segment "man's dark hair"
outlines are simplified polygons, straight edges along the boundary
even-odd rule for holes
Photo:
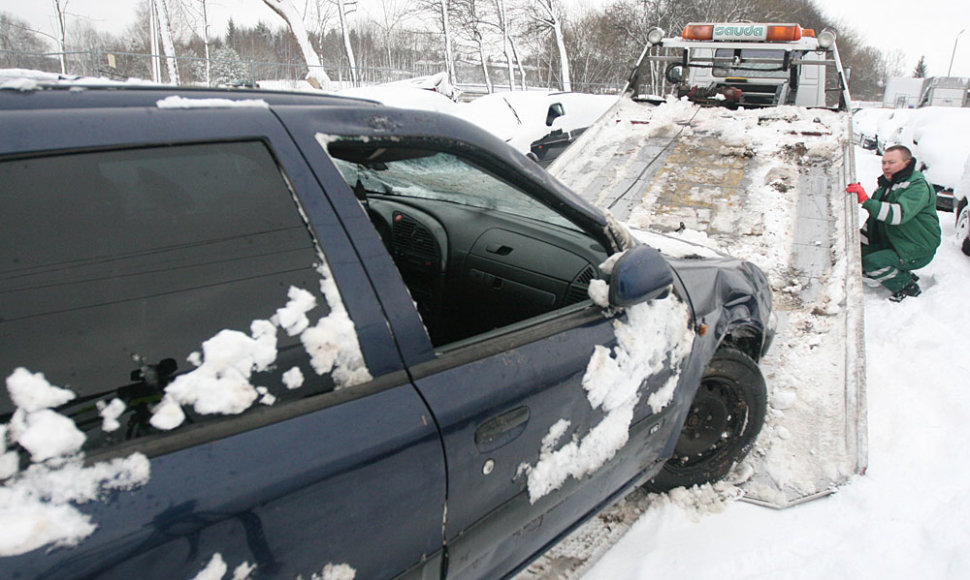
[[[904,161],[909,161],[912,157],[912,153],[909,148],[902,145],[894,145],[885,149],[884,154],[893,151],[899,151],[902,153]]]

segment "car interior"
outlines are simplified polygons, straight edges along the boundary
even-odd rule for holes
[[[585,232],[520,189],[467,160],[448,153],[410,149],[385,149],[338,142],[329,145],[329,152],[374,225],[407,286],[435,347],[440,347],[587,300],[589,282],[599,276],[598,265],[607,258],[605,249]]]

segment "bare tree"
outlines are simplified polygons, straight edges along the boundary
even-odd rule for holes
[[[442,37],[444,50],[445,67],[448,74],[448,80],[450,84],[455,85],[458,81],[455,66],[454,39],[454,32],[452,26],[453,8],[454,0],[419,0],[425,11],[429,12],[437,22]]]
[[[154,7],[157,18],[158,28],[166,58],[166,64],[169,74],[169,79],[170,83],[176,85],[180,84],[179,71],[175,51],[175,44],[167,2],[167,0],[154,0]]]
[[[66,8],[69,0],[52,0],[56,13],[58,24],[58,39],[60,55],[61,74],[67,74],[67,51],[66,38],[67,34],[66,19]]]
[[[400,0],[380,0],[380,4],[381,8],[379,18],[375,23],[380,30],[383,38],[385,54],[387,61],[387,66],[392,69],[396,66],[393,56],[393,50],[395,42],[396,30],[407,20],[409,12],[403,8]]]
[[[301,15],[293,4],[291,0],[263,0],[269,7],[286,21],[301,50],[308,69],[306,80],[320,88],[329,89],[331,84],[330,78],[325,71],[322,65],[318,54],[314,51]]]
[[[536,9],[534,13],[535,20],[539,25],[552,33],[556,44],[560,65],[560,78],[563,91],[571,91],[570,70],[563,29],[563,22],[559,0],[534,0]]]
[[[359,86],[359,81],[356,59],[352,45],[348,20],[348,14],[356,8],[356,0],[336,0],[338,11],[345,52],[348,60],[350,71],[351,81],[354,86]]]
[[[486,47],[487,42],[486,33],[488,24],[484,0],[455,0],[456,14],[461,26],[461,32],[468,36],[477,51],[487,93],[492,93],[494,89],[488,67],[489,60]]]
[[[497,22],[498,28],[502,37],[502,46],[505,57],[510,91],[515,91],[515,71],[514,67],[515,53],[512,42],[511,25],[506,4],[506,0],[495,0],[496,4]]]

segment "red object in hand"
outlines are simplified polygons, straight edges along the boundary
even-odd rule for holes
[[[858,202],[860,205],[870,198],[864,189],[859,182],[849,184],[846,188],[846,192],[856,194]]]

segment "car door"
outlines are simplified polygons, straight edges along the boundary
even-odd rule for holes
[[[23,374],[74,390],[78,401],[56,410],[84,427],[87,471],[75,460],[61,458],[61,466],[36,462],[31,472],[90,481],[97,469],[128,475],[124,462],[147,457],[151,474],[128,485],[99,480],[104,489],[93,497],[37,500],[26,507],[72,510],[91,526],[0,559],[3,571],[23,578],[181,578],[223,564],[256,577],[313,577],[348,568],[361,578],[439,575],[446,478],[441,443],[431,414],[411,383],[370,284],[345,231],[288,135],[267,109],[129,109],[0,111],[0,125],[17,139],[0,139],[2,275],[0,279],[0,361],[5,379]],[[156,422],[165,387],[195,380],[220,383],[239,376],[234,393],[258,397],[245,407],[233,410],[224,396],[210,397],[215,411],[182,398],[177,404],[186,417],[177,423]],[[271,327],[276,346],[273,360],[212,368],[237,347],[260,343]],[[120,430],[103,426],[94,403],[123,399]],[[36,497],[30,479],[16,473],[3,483],[10,491]],[[14,402],[1,399],[3,422],[10,420]]]
[[[617,318],[589,300],[580,264],[575,278],[559,273],[563,265],[585,263],[595,277],[598,260],[606,258],[603,242],[548,207],[571,203],[561,197],[536,203],[541,194],[512,185],[530,180],[514,166],[488,166],[488,151],[474,151],[472,162],[450,152],[468,150],[470,144],[435,138],[408,139],[406,121],[380,114],[381,128],[398,127],[392,135],[368,135],[368,120],[344,129],[346,138],[314,132],[314,114],[286,118],[288,125],[306,128],[308,135],[295,137],[308,153],[314,140],[329,152],[342,173],[336,173],[325,158],[308,158],[335,204],[353,225],[348,226],[384,304],[396,300],[405,315],[390,319],[413,380],[431,410],[444,441],[448,475],[447,518],[445,524],[449,578],[493,578],[512,573],[656,464],[674,423],[667,408],[652,409],[646,401],[676,374],[669,364],[648,370],[621,417],[590,395],[589,382],[597,380],[604,357],[615,357]],[[478,211],[449,196],[454,193],[482,199],[490,194],[471,190],[482,182],[511,196],[529,197],[520,202],[549,222],[518,216],[500,217],[491,199]],[[433,296],[441,287],[457,290],[441,315]],[[460,174],[435,173],[437,164],[461,165]],[[673,350],[662,336],[651,348],[660,354]],[[468,318],[467,326],[455,331],[454,318]],[[503,322],[489,329],[486,322],[495,316]],[[567,459],[574,448],[588,457]],[[686,330],[686,315],[673,322]],[[651,322],[660,327],[670,322],[661,318]],[[408,183],[422,175],[428,181]],[[415,304],[425,318],[415,317]],[[528,306],[545,302],[546,309]]]

